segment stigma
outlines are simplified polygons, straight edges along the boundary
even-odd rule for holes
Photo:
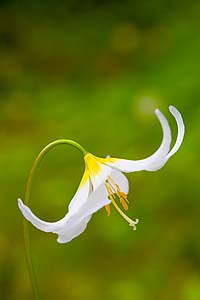
[[[129,224],[129,226],[133,227],[133,230],[136,230],[136,223],[137,225],[139,221],[138,219],[134,220],[130,219],[120,208],[116,202],[115,200],[118,198],[124,210],[128,211],[128,206],[129,202],[126,194],[120,190],[120,188],[118,184],[117,185],[109,175],[107,179],[105,182],[105,186],[108,193],[109,198],[114,206],[118,212]],[[110,208],[108,204],[106,207],[105,206],[108,216],[110,215]]]

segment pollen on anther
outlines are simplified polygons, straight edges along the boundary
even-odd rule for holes
[[[125,199],[121,197],[120,199],[120,203],[121,203],[124,209],[124,210],[128,210],[128,206],[125,200],[123,200]]]
[[[110,205],[108,204],[109,205],[105,205],[105,207],[107,214],[108,218],[110,215]]]

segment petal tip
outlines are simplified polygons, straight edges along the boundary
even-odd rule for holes
[[[178,133],[176,141],[174,146],[169,153],[168,152],[167,159],[168,159],[177,152],[181,145],[182,144],[185,132],[185,127],[183,119],[181,114],[178,110],[178,109],[171,105],[170,104],[169,109],[171,113],[174,117],[176,121],[178,128]]]
[[[23,206],[23,202],[22,202],[21,198],[19,198],[17,199],[19,208],[22,206]]]
[[[175,118],[175,119],[179,118],[179,120],[181,120],[182,125],[184,125],[182,117],[180,111],[175,107],[171,105],[169,106],[169,110]]]
[[[22,213],[23,215],[26,210],[27,212],[27,206],[23,203],[22,199],[19,198],[17,199],[18,203],[18,207]]]
[[[172,105],[170,105],[169,108],[169,110],[172,114],[178,112],[178,110],[176,109],[177,108]]]
[[[180,126],[183,128],[185,127],[184,124],[183,119],[181,114],[177,108],[171,105],[170,104],[169,109],[170,111],[175,118],[177,122],[179,125]]]

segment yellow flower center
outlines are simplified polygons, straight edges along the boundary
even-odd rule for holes
[[[89,179],[90,175],[94,175],[92,176],[98,175],[101,170],[101,167],[97,160],[95,156],[94,157],[91,153],[87,153],[84,157],[85,163],[85,171],[81,181],[80,185],[84,185]]]
[[[90,175],[93,176],[95,176],[99,174],[101,170],[101,164],[105,164],[109,162],[114,162],[118,159],[112,158],[101,158],[97,157],[90,153],[88,153],[84,156],[85,164],[85,171],[82,179],[80,185],[84,185],[89,179]]]
[[[101,169],[100,163],[99,165],[98,161],[95,156],[94,157],[91,153],[87,153],[84,157],[86,165],[88,169],[90,174],[95,176],[96,174],[97,176],[100,171]]]

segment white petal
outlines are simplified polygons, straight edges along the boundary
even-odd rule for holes
[[[87,211],[87,214],[93,213],[95,212],[104,206],[111,203],[107,196],[107,191],[104,184],[103,183],[100,187],[93,192],[92,192],[87,200],[88,201],[84,203],[80,210],[82,214],[83,215],[85,216]]]
[[[21,199],[18,199],[18,206],[22,213],[25,218],[30,222],[37,228],[45,232],[52,232],[60,227],[62,227],[63,223],[63,219],[60,220],[56,222],[47,222],[40,219],[32,213],[32,212],[29,207],[28,207],[23,203]]]
[[[33,224],[37,228],[41,230],[46,232],[50,232],[58,234],[58,243],[64,243],[70,241],[75,237],[81,234],[86,228],[88,223],[91,218],[93,213],[100,209],[104,206],[110,203],[110,201],[107,197],[105,186],[101,185],[95,192],[92,192],[87,201],[83,201],[81,206],[76,210],[74,209],[68,212],[65,217],[60,220],[56,222],[46,222],[36,217],[26,205],[25,206],[21,200],[22,199],[18,199],[18,204],[21,211],[25,218]]]
[[[92,192],[88,199],[80,209],[77,213],[71,215],[67,220],[62,229],[56,231],[56,232],[59,236],[57,240],[60,243],[65,243],[70,241],[74,238],[79,235],[86,229],[87,225],[91,218],[93,213],[94,213],[100,209],[104,206],[109,204],[112,202],[107,198],[107,194],[106,189],[104,185],[102,185],[94,192]]]
[[[185,128],[182,117],[180,113],[175,107],[171,106],[170,105],[169,109],[171,113],[172,113],[175,118],[177,123],[178,131],[177,139],[175,144],[169,153],[168,152],[167,159],[168,159],[177,152],[181,145],[184,137],[185,129]]]
[[[79,187],[73,198],[69,204],[68,209],[70,210],[68,211],[78,210],[87,199],[90,191],[90,182],[88,177],[88,180],[83,184],[80,183]]]
[[[74,225],[71,229],[63,228],[65,229],[58,233],[58,237],[57,242],[62,243],[66,243],[70,241],[74,238],[81,234],[86,228],[88,223],[90,220],[92,216],[93,215],[90,215],[86,217],[79,222]]]
[[[71,213],[76,212],[87,200],[89,192],[89,186],[90,184],[88,179],[84,184],[80,186],[70,203],[69,208],[69,213],[66,214],[61,220],[54,222],[47,222],[42,220],[33,214],[29,207],[23,204],[22,200],[18,198],[18,204],[19,208],[26,219],[30,222],[37,228],[40,230],[47,232],[53,232],[63,226],[63,225],[67,220],[70,217]]]
[[[24,205],[20,198],[18,201],[19,207],[23,214],[25,218],[29,221],[37,228],[45,232],[50,232],[59,234],[58,235],[58,239],[56,240],[60,243],[64,243],[70,241],[76,236],[82,233],[85,229],[87,225],[87,223],[90,219],[92,215],[88,216],[83,219],[79,221],[78,220],[77,216],[78,215],[74,216],[69,213],[62,219],[60,221],[56,222],[51,222],[53,223],[43,221],[34,215],[28,207]]]
[[[126,194],[128,194],[129,190],[129,183],[125,175],[119,171],[114,169],[113,169],[111,174],[110,176],[114,182],[118,185],[119,185],[121,191],[125,193]]]
[[[131,172],[144,170],[149,171],[155,171],[159,169],[164,165],[166,161],[166,157],[169,151],[171,142],[171,132],[168,123],[167,119],[164,116],[157,108],[155,112],[159,120],[162,127],[163,133],[163,139],[161,144],[157,151],[152,155],[149,157],[145,159],[139,160],[133,160],[117,159],[115,160],[117,161],[105,163],[123,172]]]

